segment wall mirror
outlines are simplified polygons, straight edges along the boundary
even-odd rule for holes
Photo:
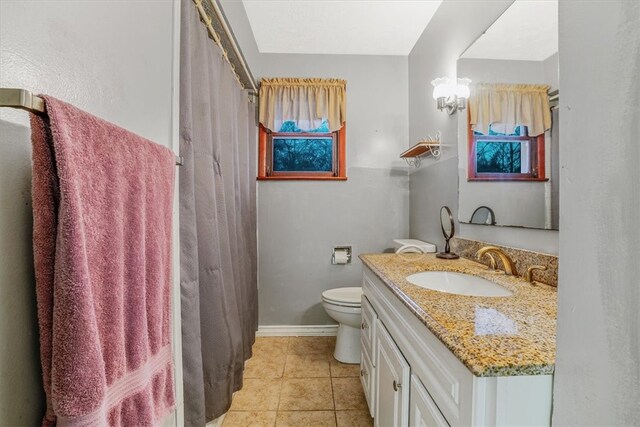
[[[457,59],[457,75],[471,78],[471,96],[467,110],[458,113],[459,202],[458,221],[464,223],[558,230],[559,216],[559,118],[557,104],[559,95],[558,78],[558,1],[535,1],[517,0]],[[530,106],[536,106],[532,113],[526,113]]]

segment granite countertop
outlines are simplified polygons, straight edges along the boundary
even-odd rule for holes
[[[447,260],[436,258],[434,254],[373,254],[359,255],[361,259],[423,324],[476,376],[553,375],[555,364],[556,339],[557,295],[556,288],[541,283],[529,284],[519,277],[507,276],[503,272],[490,271],[486,266],[467,259]],[[512,291],[514,295],[507,297],[480,297],[457,295],[421,288],[406,281],[405,277],[421,271],[447,271],[464,273],[479,276],[496,283]]]

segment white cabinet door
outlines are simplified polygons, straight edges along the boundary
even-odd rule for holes
[[[375,331],[376,342],[375,346],[376,352],[375,403],[375,413],[374,418],[376,427],[408,427],[409,385],[410,367],[382,323],[378,319]]]
[[[449,425],[433,400],[418,378],[414,375],[411,375],[411,386],[409,412],[410,419],[409,426],[412,427],[449,427]]]
[[[360,371],[361,381],[371,417],[375,417],[375,403],[374,399],[375,395],[374,368],[368,353],[363,349],[361,356],[361,369]]]
[[[375,367],[375,355],[374,342],[375,328],[377,316],[375,311],[367,298],[363,295],[361,309],[362,316],[361,327],[361,340],[362,348],[367,351],[373,365]]]

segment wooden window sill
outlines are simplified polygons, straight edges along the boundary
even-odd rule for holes
[[[544,182],[549,181],[549,178],[527,178],[521,177],[501,178],[489,177],[485,178],[481,177],[470,177],[466,180],[470,182],[476,181],[481,182],[505,182],[509,181],[514,182]]]
[[[261,181],[278,180],[314,180],[337,181],[346,181],[348,177],[344,177],[338,176],[339,177],[330,176],[332,177],[324,176],[302,176],[296,175],[294,176],[277,176],[257,177],[257,180]]]
[[[297,171],[289,172],[279,172],[274,175],[269,175],[266,170],[272,170],[273,166],[269,159],[272,159],[272,135],[289,135],[286,133],[271,133],[261,125],[259,127],[258,154],[258,167],[257,180],[301,180],[312,181],[316,180],[339,181],[343,181],[347,180],[346,173],[346,123],[344,123],[341,129],[331,134],[334,139],[334,145],[333,150],[334,158],[331,172],[310,171],[306,173],[301,173]],[[319,135],[324,135],[326,134],[311,133],[310,136],[315,138]],[[300,133],[292,134],[297,137],[303,135]],[[337,172],[336,176],[333,174]]]

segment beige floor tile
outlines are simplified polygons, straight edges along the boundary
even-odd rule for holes
[[[361,409],[366,410],[367,406],[366,401],[360,380],[358,377],[349,377],[347,378],[332,378],[333,393],[336,410],[356,410]]]
[[[333,352],[335,345],[335,337],[291,337],[289,343],[288,353],[291,354],[305,355],[312,354],[327,354]]]
[[[234,394],[231,411],[270,411],[277,410],[282,379],[244,379],[243,389]]]
[[[330,368],[332,377],[358,377],[360,374],[360,364],[345,364],[336,360],[335,358],[331,357],[330,360]]]
[[[282,354],[286,354],[290,338],[288,337],[257,337],[255,342],[252,348],[253,356],[269,355]]]
[[[286,362],[284,374],[284,377],[297,378],[330,377],[329,358],[326,354],[321,354],[299,355],[291,354],[286,356]]]
[[[373,420],[370,416],[368,410],[349,410],[345,411],[336,411],[337,427],[373,427]]]
[[[334,336],[330,336],[332,337],[326,337],[328,347],[327,350],[328,354],[330,354],[333,358],[334,350],[335,352],[336,338],[338,337]]]
[[[257,411],[229,411],[226,415],[223,422],[222,427],[274,427],[276,420],[276,411],[270,411],[261,412]]]
[[[294,378],[284,378],[283,380],[279,406],[279,410],[283,411],[290,410],[333,410],[334,406],[332,396],[331,378],[306,378],[302,379]]]
[[[277,353],[273,354],[265,354],[264,352],[260,352],[247,361],[246,366],[245,364],[244,378],[260,378],[264,379],[271,378],[281,378],[284,372],[285,362],[287,357],[286,354],[281,354]]]
[[[276,427],[336,427],[335,412],[331,411],[279,411],[277,414]]]

